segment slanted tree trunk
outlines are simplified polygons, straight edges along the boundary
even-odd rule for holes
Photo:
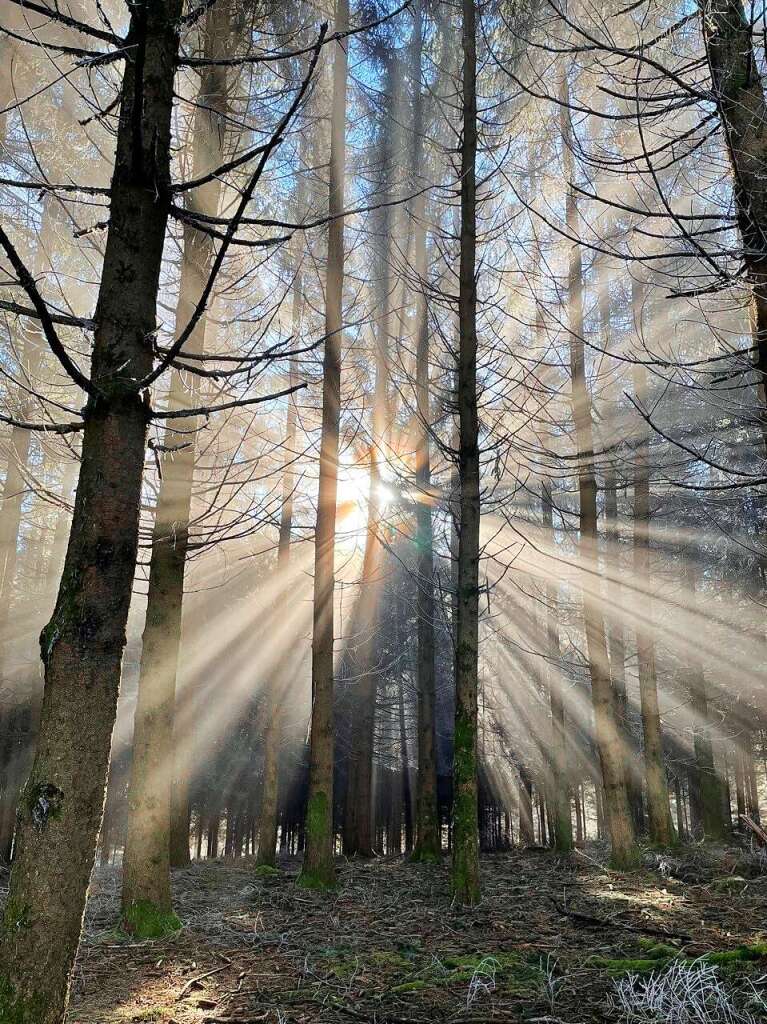
[[[548,684],[551,718],[551,741],[550,756],[551,800],[553,807],[554,841],[555,848],[562,853],[573,849],[572,821],[567,750],[568,744],[559,660],[560,655],[557,619],[558,587],[553,581],[551,575],[547,574],[545,588],[547,655],[549,661]],[[542,517],[546,541],[554,548],[552,499],[548,484],[543,482],[541,492]]]
[[[183,595],[194,472],[196,419],[169,420],[162,443],[171,450],[164,454],[152,541],[147,604],[134,727],[132,767],[128,795],[128,827],[123,863],[122,912],[127,930],[142,938],[145,926],[155,935],[167,914],[170,929],[178,925],[172,914],[170,881],[171,787],[174,770],[173,728],[177,670],[181,642]],[[202,68],[191,142],[193,179],[201,177],[223,163],[227,102],[226,68],[215,65]],[[205,288],[213,255],[213,238],[186,224],[176,320],[176,332],[181,332],[190,320]],[[204,29],[204,55],[209,59],[227,56],[231,13],[229,0],[220,0],[206,13]],[[196,406],[198,378],[174,368],[171,377],[169,407],[174,410]],[[189,208],[205,216],[217,216],[221,184],[217,178],[193,191]],[[202,313],[184,349],[194,356],[203,352],[207,317]],[[176,849],[176,860],[189,863],[188,830],[184,849]]]
[[[573,413],[579,462],[578,473],[580,517],[579,557],[585,573],[590,573],[592,581],[583,591],[584,618],[594,717],[595,735],[605,793],[605,815],[610,836],[612,862],[619,868],[636,863],[637,853],[626,787],[625,753],[619,729],[614,690],[611,684],[605,630],[597,591],[598,546],[597,541],[597,486],[595,473],[591,398],[586,377],[583,335],[583,271],[580,245],[574,243],[570,250],[568,277],[568,301],[570,317],[570,361]],[[562,83],[562,134],[566,180],[571,183],[574,177],[573,136],[569,107],[569,89],[566,76]],[[579,238],[579,217],[575,190],[568,186],[566,198],[566,216],[568,233],[571,238]]]
[[[756,354],[755,365],[760,372],[759,391],[763,405],[767,404],[767,192],[764,187],[765,165],[767,158],[767,102],[754,48],[753,33],[757,30],[752,24],[741,0],[698,0],[704,41],[715,98],[732,170],[733,190],[747,276],[752,288],[751,319]],[[767,409],[762,415],[762,433],[767,446]]]
[[[634,569],[635,585],[639,591],[641,607],[636,626],[637,653],[644,748],[644,761],[650,841],[659,846],[667,846],[673,843],[674,837],[664,759],[655,659],[652,587],[650,568],[650,467],[649,456],[650,442],[649,425],[642,421],[634,459]],[[647,407],[647,369],[638,362],[634,367],[635,391],[637,402],[643,410]],[[641,336],[644,289],[634,281],[632,287],[635,324]]]
[[[480,517],[480,459],[478,438],[476,292],[476,173],[477,139],[476,60],[476,13],[474,0],[462,0],[462,44],[463,58],[461,168],[461,204],[459,294],[459,338],[457,399],[459,423],[459,499],[457,595],[455,731],[454,738],[452,883],[455,896],[462,903],[474,905],[480,898],[477,781],[477,761]]]
[[[340,410],[342,309],[344,270],[344,204],[347,67],[346,42],[335,44],[333,75],[329,188],[329,212],[332,218],[328,231],[322,415],[318,502],[315,541],[312,657],[312,704],[309,767],[309,788],[306,811],[304,864],[299,880],[306,887],[325,888],[334,884],[333,778],[334,756],[333,719],[334,643],[334,567]],[[335,30],[340,33],[347,29],[349,21],[349,0],[336,0]]]
[[[92,352],[92,390],[86,407],[81,466],[69,543],[56,608],[41,637],[45,687],[37,752],[21,802],[16,855],[0,940],[0,1017],[26,1024],[59,1024],[63,1018],[101,820],[112,730],[115,718],[126,623],[136,562],[140,500],[148,417],[146,404],[135,385],[152,370],[152,343],[167,212],[158,195],[165,195],[170,183],[170,129],[181,0],[132,7],[123,81],[110,213]]]

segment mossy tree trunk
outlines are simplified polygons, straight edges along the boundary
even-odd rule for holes
[[[611,855],[615,867],[625,867],[635,864],[638,856],[627,794],[624,746],[619,729],[614,690],[611,683],[605,629],[597,591],[598,583],[589,583],[583,590],[584,621],[591,686],[596,745],[599,756],[605,795],[605,815],[611,843]],[[579,523],[579,556],[585,578],[598,581],[597,486],[595,471],[591,398],[587,382],[584,350],[583,283],[582,255],[580,245],[572,244],[570,251],[568,274],[569,340],[573,414],[578,457]],[[562,135],[565,175],[567,182],[574,181],[573,135],[569,106],[569,87],[566,75],[562,79]],[[575,190],[568,186],[566,196],[566,218],[570,238],[579,238],[579,216]]]
[[[163,440],[162,470],[152,540],[147,603],[134,726],[132,766],[128,794],[128,828],[123,864],[122,913],[126,928],[140,937],[145,923],[155,932],[166,914],[169,930],[178,926],[172,911],[170,882],[171,788],[175,764],[173,731],[176,683],[182,628],[183,595],[194,475],[196,420],[180,419],[169,421]],[[226,68],[211,64],[202,70],[191,139],[193,180],[204,176],[223,162],[228,108]],[[176,318],[177,334],[186,329],[205,287],[213,255],[213,238],[186,224]],[[220,0],[207,11],[203,30],[205,58],[214,59],[228,56],[232,14],[229,0]],[[169,406],[173,411],[198,405],[198,377],[174,368],[171,377]],[[190,192],[189,209],[206,216],[217,216],[222,183],[217,178]],[[203,312],[184,348],[189,356],[203,353],[207,318]],[[189,862],[187,830],[186,851],[176,851],[183,863]],[[179,737],[180,751],[189,738]]]
[[[85,412],[81,465],[71,532],[56,607],[40,639],[45,681],[38,748],[20,806],[17,849],[0,941],[0,1020],[24,1024],[59,1024],[63,1018],[102,814],[111,737],[115,716],[127,617],[136,563],[140,501],[148,418],[147,405],[135,385],[152,370],[157,295],[167,215],[164,201],[170,182],[170,127],[181,0],[133,6],[126,53],[108,231],[95,322],[91,391]]]
[[[476,188],[477,123],[476,74],[476,12],[474,0],[462,0],[462,42],[463,64],[462,102],[460,262],[459,275],[459,335],[457,401],[459,425],[459,489],[456,650],[455,654],[456,678],[453,789],[452,883],[455,896],[462,903],[473,905],[480,899],[477,770],[479,602],[480,516],[480,465],[477,391]]]
[[[303,886],[323,888],[334,885],[333,773],[334,763],[333,706],[334,676],[334,576],[341,375],[341,349],[343,322],[344,239],[345,134],[346,126],[347,56],[345,41],[334,46],[329,183],[329,212],[332,218],[328,231],[322,413],[318,503],[315,537],[312,660],[312,703],[309,766],[309,786],[305,823],[305,843],[304,862],[299,881]],[[346,31],[349,21],[349,0],[337,0],[335,14],[335,32]]]

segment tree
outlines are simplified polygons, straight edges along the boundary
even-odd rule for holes
[[[614,691],[611,683],[604,622],[595,590],[599,585],[598,580],[583,588],[583,606],[596,740],[605,794],[605,808],[611,843],[611,856],[615,866],[626,867],[636,863],[637,857],[627,793],[624,751],[617,720]],[[595,474],[592,411],[584,357],[583,274],[580,246],[576,243],[570,247],[567,290],[569,314],[569,339],[573,418],[575,427],[578,459],[579,522],[579,559],[584,570],[593,570],[597,565],[597,484]],[[569,235],[576,239],[579,233],[577,200],[574,186],[573,145],[567,76],[562,79],[561,123],[566,179],[569,183],[566,198],[566,221]]]
[[[129,792],[128,830],[123,862],[122,910],[126,928],[137,937],[180,926],[172,910],[170,883],[171,823],[171,790],[174,762],[173,726],[177,668],[182,631],[182,611],[194,472],[196,419],[192,416],[167,423],[163,442],[162,469],[152,541],[146,621],[144,629]],[[224,159],[228,104],[226,67],[212,62],[202,68],[190,144],[192,180],[201,180],[220,166]],[[190,321],[204,291],[213,259],[213,238],[190,223],[184,225],[184,243],[176,320],[177,337]],[[229,56],[233,14],[229,0],[219,0],[206,12],[203,31],[203,57],[214,62]],[[168,407],[175,411],[197,406],[198,377],[175,367],[171,376]],[[221,178],[216,175],[191,193],[189,209],[204,217],[217,217],[221,191]],[[204,311],[196,322],[183,352],[188,358],[203,354],[207,319]],[[176,859],[189,862],[187,833],[185,859],[178,849]]]
[[[480,461],[477,390],[476,273],[476,173],[477,142],[476,55],[476,11],[474,0],[462,0],[462,42],[463,62],[460,194],[461,202],[459,291],[459,338],[457,388],[459,431],[458,455],[459,485],[456,652],[456,699],[454,745],[453,798],[452,881],[455,896],[470,906],[479,900],[479,852],[477,786],[477,708],[479,621],[480,500]]]
[[[139,505],[150,407],[143,394],[154,364],[150,339],[156,324],[156,302],[168,208],[154,197],[170,187],[170,125],[181,0],[167,0],[132,9],[127,44],[136,54],[125,62],[108,234],[96,313],[90,378],[85,377],[66,352],[34,283],[4,230],[0,229],[0,244],[39,316],[49,343],[65,370],[89,395],[83,415],[82,459],[71,532],[56,608],[40,639],[46,685],[37,751],[19,810],[17,850],[0,938],[0,1015],[31,1024],[59,1024],[65,1008],[102,813],[110,743],[115,714],[126,623],[136,561]]]
[[[308,888],[324,888],[334,885],[333,775],[334,581],[336,506],[339,441],[342,331],[343,327],[345,138],[347,61],[346,42],[340,41],[334,48],[329,185],[329,216],[325,304],[325,344],[323,364],[322,416],[319,482],[315,544],[312,662],[312,701],[309,782],[305,827],[306,841],[303,870],[298,881]],[[349,0],[337,0],[335,14],[335,32],[346,32],[349,21]]]
[[[441,852],[440,822],[438,817],[435,712],[436,689],[435,662],[434,539],[433,535],[430,436],[430,342],[426,289],[427,285],[426,206],[425,195],[421,194],[415,201],[413,210],[414,258],[417,283],[415,318],[416,344],[416,424],[418,433],[416,453],[416,485],[417,609],[418,648],[417,675],[418,699],[418,767],[416,805],[416,844],[413,855],[414,860],[428,861],[437,859]],[[411,46],[411,79],[414,92],[413,133],[413,182],[419,188],[423,165],[424,98],[421,82],[423,41],[423,2],[414,8],[414,22]]]

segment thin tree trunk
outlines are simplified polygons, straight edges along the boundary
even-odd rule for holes
[[[278,782],[279,757],[282,734],[282,711],[285,694],[289,680],[287,670],[274,669],[265,696],[265,706],[268,719],[264,736],[264,759],[261,803],[257,828],[257,867],[274,867],[276,863],[277,820],[279,787]],[[283,577],[287,574],[290,561],[291,536],[293,523],[293,495],[295,476],[291,462],[283,476],[283,489],[277,563],[277,573]],[[299,337],[303,297],[303,282],[301,272],[296,272],[293,288],[293,337]],[[286,457],[291,460],[295,444],[297,419],[295,402],[289,397],[286,427]],[[297,368],[292,360],[288,386],[293,384]]]
[[[712,738],[713,727],[706,676],[701,662],[692,649],[688,661],[687,685],[690,695],[690,706],[694,732],[693,740],[695,763],[690,775],[690,802],[691,828],[695,838],[724,839],[728,826],[723,815],[723,781],[716,769]],[[697,600],[695,570],[690,558],[684,558],[684,578],[693,610],[697,607]]]
[[[547,574],[545,589],[546,623],[546,652],[549,663],[548,676],[548,687],[552,726],[550,756],[551,795],[554,845],[559,852],[567,852],[573,849],[572,822],[567,751],[567,735],[559,660],[560,656],[557,617],[558,587],[553,581],[551,574]],[[541,500],[543,527],[547,543],[554,548],[553,513],[551,494],[548,484],[544,482],[541,488]]]
[[[429,368],[430,358],[428,309],[425,291],[427,279],[425,196],[421,195],[414,205],[414,228],[415,268],[418,281],[415,316],[416,342],[416,405],[417,409],[416,476],[417,493],[416,510],[417,586],[416,595],[417,632],[418,754],[416,846],[413,854],[414,860],[429,861],[438,859],[442,850],[438,816],[435,711],[436,696],[434,619],[435,615],[434,582],[433,532],[431,506],[431,468],[429,434],[431,422]],[[421,72],[423,37],[423,6],[419,2],[415,8],[411,62],[411,75],[414,91],[414,181],[420,185],[423,150],[423,95],[421,87]]]
[[[518,771],[519,780],[518,789],[519,815],[519,825],[520,843],[524,846],[533,845],[535,840],[533,822],[533,798],[532,782],[527,771],[523,766],[519,766]]]
[[[312,657],[312,704],[308,794],[305,823],[305,854],[300,881],[304,886],[323,888],[334,884],[333,778],[334,756],[333,725],[334,635],[334,564],[340,411],[342,310],[344,270],[344,202],[347,65],[346,43],[336,43],[334,56],[329,189],[329,212],[332,218],[328,231],[325,327],[326,338],[323,365],[323,397],[318,506],[315,536],[315,558]],[[346,31],[349,19],[349,0],[337,0],[335,26],[337,32]]]
[[[667,846],[673,843],[674,837],[664,759],[655,658],[652,588],[650,568],[650,498],[649,427],[643,420],[634,459],[634,577],[641,599],[642,612],[647,621],[637,618],[636,634],[641,713],[643,729],[645,774],[650,841],[659,846]],[[642,409],[648,407],[647,369],[638,362],[634,367],[635,391],[637,401]],[[635,324],[641,336],[644,289],[634,281],[632,287]]]
[[[476,13],[474,0],[462,0],[463,92],[463,131],[461,145],[461,213],[460,236],[458,390],[460,511],[459,516],[456,653],[456,689],[454,755],[452,884],[456,898],[465,904],[474,905],[480,897],[477,785],[477,760],[480,516],[480,462],[478,438],[476,292],[476,169],[477,141],[476,56]]]
[[[156,200],[170,185],[170,127],[181,0],[168,0],[132,9],[122,90],[108,234],[95,321],[91,379],[98,383],[86,406],[81,466],[70,538],[56,608],[40,639],[46,682],[38,747],[20,808],[17,848],[0,940],[0,1005],[7,1020],[60,1024],[64,1014],[103,809],[111,736],[115,718],[126,623],[136,562],[140,500],[147,429],[147,407],[135,385],[152,370],[152,339],[156,326],[156,303],[167,215],[165,204]]]
[[[583,277],[581,248],[573,243],[570,252],[568,279],[568,299],[570,314],[570,360],[573,414],[579,463],[578,475],[580,514],[579,554],[584,573],[593,581],[583,592],[584,617],[593,706],[596,744],[599,756],[605,793],[605,813],[610,836],[612,861],[617,868],[636,864],[637,854],[627,793],[623,743],[620,734],[614,693],[610,678],[604,623],[596,590],[598,586],[597,505],[597,487],[595,473],[591,400],[586,375],[583,336]],[[566,180],[572,182],[574,173],[572,125],[570,121],[568,85],[566,75],[563,79],[562,131]],[[566,200],[566,217],[569,236],[577,238],[579,233],[579,218],[575,190],[568,186]]]

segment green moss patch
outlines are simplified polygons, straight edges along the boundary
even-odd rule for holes
[[[42,1017],[42,1000],[38,999],[25,1000],[20,997],[12,983],[6,978],[0,975],[0,1024],[38,1024]]]
[[[336,883],[335,879],[329,880],[317,873],[309,872],[303,870],[296,880],[296,884],[303,888],[316,891],[333,891],[336,887]]]
[[[616,958],[592,957],[589,963],[605,970],[610,977],[618,977],[628,973],[639,974],[646,974],[664,969],[674,962],[693,968],[697,963],[706,962],[736,969],[740,966],[767,958],[767,943],[759,943],[752,945],[743,945],[727,951],[713,951],[698,957],[687,957],[674,947],[661,943],[656,943],[640,938],[639,943],[644,956],[633,958]]]
[[[280,875],[280,871],[274,866],[267,864],[261,864],[254,869],[254,877],[266,878],[278,876]]]
[[[122,928],[131,937],[141,939],[160,939],[176,933],[182,928],[182,923],[174,912],[161,909],[150,901],[143,900],[134,902],[123,914]]]

